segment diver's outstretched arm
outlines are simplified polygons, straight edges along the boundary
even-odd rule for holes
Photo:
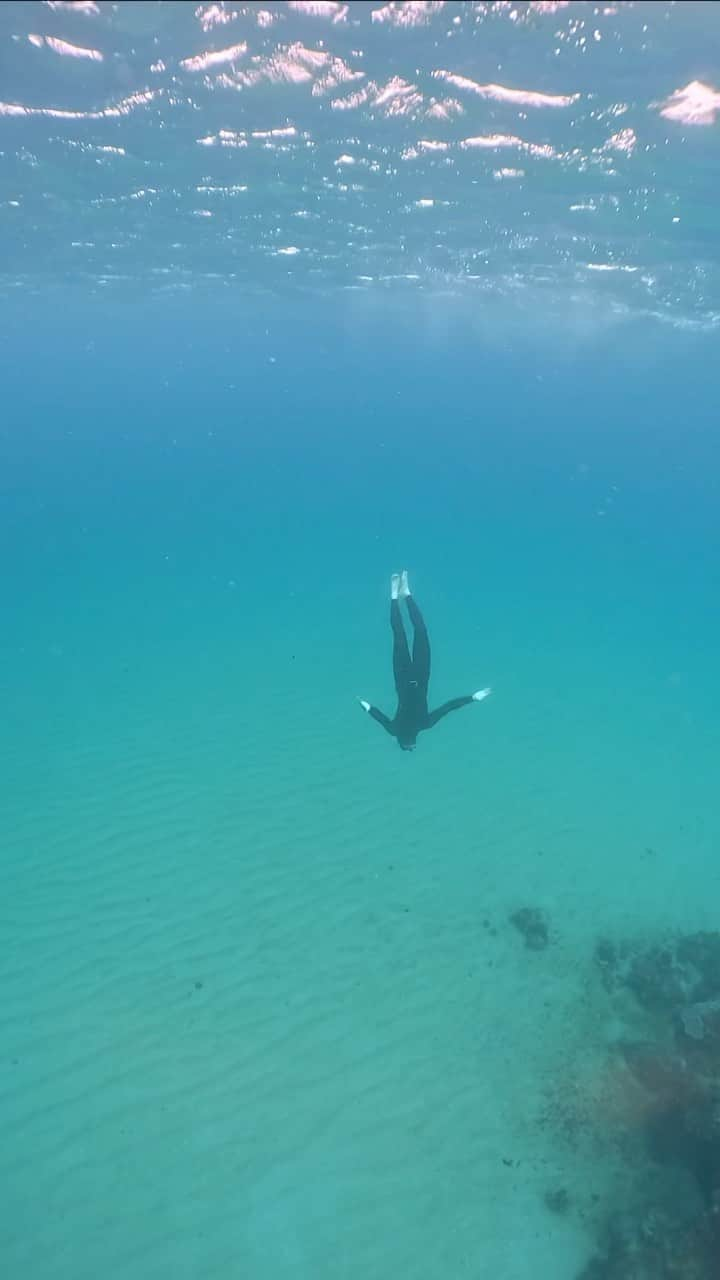
[[[375,707],[365,700],[358,698],[359,703],[364,710],[390,734],[393,735],[392,722],[382,711]]]
[[[447,702],[429,714],[427,724],[428,729],[433,727],[441,719],[447,714],[475,702],[481,701],[489,695],[491,690],[488,688],[474,692],[476,693],[453,699]]]

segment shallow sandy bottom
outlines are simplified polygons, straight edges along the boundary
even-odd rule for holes
[[[4,877],[2,1229],[5,1272],[38,1280],[93,1280],[103,1277],[373,1278],[458,1276],[572,1280],[593,1248],[593,1194],[602,1198],[613,1172],[613,1151],[588,1130],[568,1134],[564,1103],[592,1130],[606,1044],[618,1033],[591,960],[597,935],[628,936],[673,927],[712,927],[710,781],[696,770],[678,776],[685,741],[698,735],[679,701],[668,710],[640,687],[630,711],[638,732],[617,747],[624,712],[601,686],[568,708],[552,675],[533,706],[509,693],[451,719],[409,761],[350,705],[358,657],[335,659],[334,679],[322,680],[327,654],[298,651],[296,685],[282,691],[282,715],[268,717],[266,699],[249,688],[227,690],[223,673],[202,702],[184,703],[175,672],[156,673],[154,702],[127,688],[77,725],[59,715],[49,729],[47,774],[8,754],[6,772],[12,782]],[[547,911],[551,943],[542,951],[528,950],[507,917],[524,904]],[[563,1185],[574,1202],[567,1216],[550,1214],[542,1197]],[[669,715],[675,746],[653,730]]]

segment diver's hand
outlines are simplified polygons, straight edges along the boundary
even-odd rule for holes
[[[479,702],[485,699],[492,692],[491,688],[484,688],[473,693],[472,698],[475,701]]]
[[[369,702],[358,697],[357,700],[365,712],[369,713],[371,708],[371,704]]]

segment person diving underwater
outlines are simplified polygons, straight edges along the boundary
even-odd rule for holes
[[[410,591],[407,571],[391,576],[391,596],[390,619],[393,637],[393,669],[398,701],[397,709],[393,720],[363,698],[357,699],[363,709],[395,739],[402,750],[411,751],[415,749],[418,734],[433,727],[449,712],[485,699],[492,691],[488,688],[450,700],[430,713],[427,700],[431,661],[429,638],[423,617]],[[411,657],[400,608],[400,599],[404,599],[413,629],[413,649]]]

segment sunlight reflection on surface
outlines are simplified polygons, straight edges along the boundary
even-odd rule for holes
[[[35,0],[0,6],[0,37],[13,43],[0,103],[3,186],[0,227],[5,253],[0,283],[14,288],[76,278],[146,282],[238,281],[250,289],[379,288],[382,281],[403,279],[419,290],[474,291],[493,297],[516,296],[521,282],[558,298],[586,287],[588,262],[612,266],[612,304],[685,322],[714,324],[720,313],[720,265],[706,188],[718,161],[704,143],[720,113],[720,90],[688,75],[698,40],[696,6],[575,3],[417,0],[408,3],[324,0],[248,3],[114,5],[104,0]]]

